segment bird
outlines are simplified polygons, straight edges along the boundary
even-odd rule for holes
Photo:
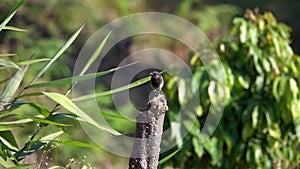
[[[150,73],[151,77],[151,85],[153,89],[159,89],[157,90],[161,91],[164,84],[164,80],[162,75],[161,75],[156,71],[154,71]]]

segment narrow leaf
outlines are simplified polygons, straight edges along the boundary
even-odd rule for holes
[[[14,129],[18,127],[19,126],[11,125],[0,125],[0,132],[5,131],[13,130]]]
[[[26,71],[27,71],[28,67],[28,65],[22,67],[22,70],[17,71],[14,75],[6,84],[3,90],[1,91],[0,96],[0,100],[4,101],[2,102],[6,102],[10,101],[17,91],[21,82],[22,82],[24,76]]]
[[[72,102],[69,98],[64,95],[57,93],[51,93],[43,92],[43,94],[59,104],[69,111],[85,120],[88,123],[100,129],[112,133],[110,134],[119,135],[121,134],[112,129],[105,126],[102,126],[98,124],[95,120],[88,115]]]
[[[0,31],[3,29],[12,18],[19,8],[24,4],[25,0],[20,0],[19,2],[14,9],[6,18],[0,25]]]
[[[19,62],[16,64],[21,66],[24,65],[29,65],[42,62],[48,61],[51,59],[45,58],[41,59],[38,59],[25,61]]]
[[[68,145],[76,147],[80,147],[91,148],[99,148],[99,146],[85,143],[77,141],[63,141],[62,144]]]
[[[115,68],[105,71],[94,73],[84,75],[80,76],[72,77],[67,78],[53,81],[41,83],[33,84],[28,86],[28,88],[37,88],[44,87],[55,86],[68,84],[71,85],[73,81],[74,82],[77,82],[87,80],[98,77],[102,76],[115,71],[137,63],[138,62],[136,62],[123,66]]]
[[[1,165],[6,168],[7,168],[11,167],[16,166],[10,158],[8,157],[5,158],[5,157],[0,156],[0,165]]]
[[[80,76],[84,74],[91,66],[98,57],[107,41],[111,33],[111,31],[104,39],[97,48],[89,59],[87,63],[86,63],[84,67],[81,71],[79,75]]]
[[[0,69],[7,68],[15,68],[21,70],[21,68],[15,63],[9,60],[3,59],[0,58]]]
[[[0,122],[0,125],[15,125],[27,123],[34,121],[32,119],[26,118],[27,119],[23,119],[11,121]]]
[[[37,75],[30,83],[31,85],[34,82],[45,73],[48,69],[61,55],[74,41],[77,37],[81,31],[84,25],[82,25],[67,41],[62,47],[52,58],[42,69]]]
[[[105,117],[112,118],[113,118],[125,120],[129,120],[129,119],[123,116],[115,114],[103,112],[100,113]],[[132,120],[134,121],[133,118]]]
[[[0,57],[7,57],[16,56],[16,54],[0,54]]]
[[[49,141],[55,140],[57,137],[64,133],[63,131],[60,131],[53,133],[43,137],[38,140],[45,143],[49,143]]]
[[[40,123],[49,124],[57,126],[70,126],[72,125],[60,123],[52,121],[47,119],[36,117],[31,117],[27,116],[27,118],[29,118],[35,121],[36,122]]]
[[[18,146],[14,136],[12,132],[10,131],[2,131],[4,132],[0,132],[0,141],[9,148],[13,150],[18,151]]]
[[[36,164],[23,164],[25,165],[21,165],[13,167],[7,168],[10,169],[27,169],[32,167]]]
[[[7,30],[8,30],[20,32],[29,32],[27,30],[15,27],[11,26],[6,26],[2,29]]]
[[[91,99],[104,96],[109,95],[126,90],[130,89],[145,83],[149,81],[150,81],[150,77],[146,77],[142,79],[141,79],[127,85],[114,89],[112,89],[112,90],[99,93],[87,95],[79,97],[72,99],[72,101],[79,101]]]
[[[170,154],[159,161],[159,164],[163,164],[164,163],[170,159],[181,150],[179,149],[176,150]]]

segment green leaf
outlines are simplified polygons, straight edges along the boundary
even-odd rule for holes
[[[11,121],[0,122],[0,125],[17,125],[31,122],[34,120],[27,118],[29,119],[23,119]]]
[[[220,161],[221,155],[218,150],[218,139],[216,137],[212,137],[212,138],[204,143],[204,147],[207,152],[208,150],[208,152],[210,155],[212,159],[211,159],[212,161],[210,162],[214,165],[216,165],[221,162]]]
[[[240,33],[239,35],[241,36],[239,36],[240,40],[241,43],[245,43],[247,40],[247,35],[248,37],[247,32],[247,22],[245,20],[241,20],[240,24],[241,24],[239,29]]]
[[[49,124],[57,126],[72,126],[70,124],[66,124],[60,123],[46,119],[38,117],[36,117],[24,116],[31,119],[36,122],[40,123]]]
[[[4,59],[0,58],[0,69],[7,68],[13,68],[21,70],[21,68],[15,63],[9,60]]]
[[[16,65],[21,65],[19,66],[25,65],[29,65],[42,62],[48,61],[51,59],[45,58],[41,59],[38,59],[30,60],[16,63],[18,64]]]
[[[0,163],[3,167],[7,168],[16,166],[10,158],[5,156],[3,159],[3,156],[0,156]]]
[[[186,84],[184,79],[180,79],[178,82],[178,99],[181,105],[184,105],[186,103],[187,99],[185,98],[186,94]]]
[[[254,129],[252,128],[252,124],[248,121],[244,122],[244,123],[242,131],[242,137],[243,141],[247,141],[247,139],[251,137],[254,133]]]
[[[202,157],[204,153],[204,149],[199,140],[195,137],[193,137],[192,141],[194,149],[195,152],[198,157],[198,158],[202,158]]]
[[[36,141],[32,142],[29,149],[25,151],[17,153],[15,156],[16,156],[17,160],[21,160],[33,153],[38,151],[42,149],[42,148],[46,146],[45,145],[50,143],[51,141],[55,141],[55,139],[61,135],[62,133],[63,135],[63,131],[60,131],[53,133],[43,137]]]
[[[297,98],[299,91],[296,80],[294,78],[290,78],[289,82],[290,86],[290,89],[294,99],[298,99]]]
[[[14,136],[12,132],[10,131],[4,131],[0,132],[0,141],[6,146],[12,150],[18,151],[18,146]]]
[[[94,73],[84,75],[80,76],[72,77],[67,78],[53,81],[41,83],[33,84],[28,86],[28,88],[37,88],[44,87],[55,86],[68,84],[71,85],[72,83],[82,81],[87,80],[98,77],[102,76],[115,71],[137,63],[138,62],[135,62],[124,66],[122,66],[105,71]]]
[[[41,106],[38,104],[32,103],[28,103],[28,104],[42,115],[45,117],[48,117],[50,115],[50,111],[49,111],[45,108]]]
[[[255,106],[254,110],[253,108],[252,117],[252,126],[255,130],[257,127],[258,122],[259,118],[258,120],[258,114],[259,112],[258,111],[259,107],[257,106]]]
[[[7,168],[10,169],[27,169],[34,166],[36,164],[23,164],[25,165],[21,165],[13,167]]]
[[[5,131],[13,130],[14,129],[20,126],[10,125],[0,125],[0,132]]]
[[[291,103],[291,112],[293,119],[295,125],[298,125],[300,125],[296,123],[298,123],[298,122],[300,123],[300,104],[300,100],[292,100]]]
[[[103,112],[99,112],[105,117],[112,118],[125,120],[129,121],[128,120],[130,121],[131,120],[123,116],[115,114]],[[133,120],[135,119],[130,119]]]
[[[82,25],[66,42],[62,47],[61,49],[57,51],[57,52],[50,60],[42,69],[37,75],[29,84],[32,84],[34,82],[46,72],[49,68],[61,55],[75,40],[81,31],[84,25]]]
[[[20,0],[16,6],[13,10],[6,18],[0,25],[0,31],[3,29],[12,18],[19,8],[24,4],[25,0]]]
[[[238,80],[240,84],[244,89],[248,89],[250,85],[250,80],[249,79],[245,79],[244,77],[240,75],[239,77],[238,75]]]
[[[176,150],[168,155],[168,156],[165,157],[160,160],[159,159],[159,164],[163,164],[164,163],[170,159],[181,150],[179,149]]]
[[[2,29],[7,30],[9,30],[19,32],[29,32],[27,30],[15,27],[11,26],[6,26]]]
[[[90,124],[95,127],[97,127],[97,128],[111,133],[112,134],[116,135],[120,135],[120,133],[108,127],[99,125],[97,122],[78,107],[68,98],[64,95],[57,93],[53,93],[43,92],[44,95],[48,97],[54,101],[58,103],[66,109],[71,112],[85,120],[88,124]]]
[[[58,131],[58,132],[53,133],[43,137],[38,140],[44,143],[49,143],[49,142],[54,140],[65,132],[62,131]]]
[[[91,66],[98,57],[106,43],[111,33],[110,31],[108,34],[100,44],[89,59],[81,71],[79,75],[80,76],[84,74]]]
[[[13,76],[6,84],[4,88],[1,92],[0,95],[0,100],[1,98],[3,102],[7,102],[11,101],[11,100],[17,91],[21,82],[22,82],[24,76],[26,71],[27,71],[28,67],[28,65],[22,67],[22,70],[17,71]],[[1,106],[0,109],[1,111]]]
[[[0,54],[0,57],[7,57],[16,56],[16,54]]]
[[[64,142],[60,142],[63,144],[72,146],[77,147],[92,148],[101,148],[97,145],[94,145],[81,142],[77,141],[62,141]]]
[[[81,101],[95,98],[104,96],[109,95],[126,90],[130,89],[145,83],[149,81],[150,81],[150,76],[149,76],[147,77],[146,77],[142,79],[138,80],[134,82],[119,88],[113,89],[109,91],[93,94],[82,96],[75,98],[72,99],[72,101]]]

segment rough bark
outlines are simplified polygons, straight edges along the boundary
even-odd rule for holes
[[[163,131],[163,125],[165,113],[168,109],[167,102],[165,96],[162,91],[158,90],[154,90],[154,97],[148,102],[146,111],[138,111],[136,119],[137,118],[135,139],[130,159],[129,160],[129,169],[157,169],[158,167],[159,154],[160,150],[161,139]]]

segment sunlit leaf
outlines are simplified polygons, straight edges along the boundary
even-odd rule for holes
[[[90,57],[86,64],[85,65],[82,69],[80,73],[79,72],[79,76],[83,75],[92,65],[94,62],[98,57],[106,43],[111,33],[111,31],[104,39],[97,48],[94,52]]]
[[[70,126],[72,125],[60,123],[46,119],[37,117],[35,117],[25,116],[30,119],[31,119],[36,122],[45,124],[49,124],[57,126]]]
[[[255,106],[254,110],[253,108],[252,117],[252,126],[255,130],[256,129],[258,122],[259,118],[258,120],[259,110],[258,112],[259,108],[258,106]]]
[[[69,84],[70,86],[73,82],[77,82],[87,80],[98,77],[102,76],[120,69],[124,68],[128,66],[130,66],[136,63],[137,62],[135,62],[124,66],[122,66],[104,71],[95,73],[87,74],[80,76],[73,77],[57,80],[52,81],[48,82],[33,84],[29,85],[28,88],[35,88],[44,87],[55,86]]]
[[[92,94],[78,97],[77,98],[73,98],[72,101],[81,101],[95,98],[109,95],[126,90],[130,89],[145,83],[149,81],[150,81],[150,77],[148,75],[148,77],[141,79],[129,84],[118,88],[103,92],[99,93]]]
[[[15,151],[18,151],[18,146],[14,136],[12,132],[10,131],[3,131],[1,132],[0,133],[0,141],[6,146],[11,149]]]
[[[2,29],[5,30],[9,30],[19,32],[29,32],[27,30],[15,27],[11,26],[6,26]]]
[[[164,163],[170,159],[180,151],[180,149],[179,149],[175,150],[175,151],[171,153],[167,156],[163,158],[159,161],[159,164],[163,164]]]
[[[22,66],[23,65],[29,65],[42,62],[48,61],[51,59],[44,58],[42,59],[37,59],[25,61],[19,62],[15,64]]]
[[[3,102],[7,102],[11,100],[17,91],[22,81],[26,71],[27,71],[28,67],[28,65],[22,67],[22,70],[17,71],[13,76],[6,84],[4,88],[1,92],[0,94],[0,98]],[[1,106],[0,108],[1,110]]]
[[[75,40],[81,31],[84,25],[82,25],[66,42],[62,47],[62,48],[57,51],[56,53],[50,60],[42,69],[30,83],[31,84],[33,83],[46,72],[49,68],[61,55]]]
[[[77,141],[62,141],[64,142],[60,142],[63,144],[72,146],[77,147],[92,148],[101,148],[99,146],[91,144],[89,144]]]
[[[0,125],[0,132],[3,131],[7,131],[12,130],[16,128],[18,128],[18,126],[12,125]]]
[[[0,57],[7,57],[16,56],[16,54],[0,54]]]
[[[16,6],[6,18],[0,25],[0,31],[3,29],[12,18],[20,7],[24,4],[25,0],[20,0]]]
[[[9,60],[4,59],[0,58],[0,69],[7,68],[13,68],[21,70],[21,68],[15,63]]]
[[[58,131],[58,132],[53,133],[43,137],[38,140],[45,143],[50,143],[48,142],[54,140],[65,132],[61,131]]]
[[[93,126],[98,128],[99,129],[109,132],[112,134],[117,135],[121,135],[118,132],[108,127],[104,126],[102,126],[99,124],[92,118],[88,115],[82,110],[73,103],[69,98],[64,95],[56,93],[53,93],[43,92],[44,95],[48,97],[54,101],[58,103],[66,109],[71,112],[85,120],[85,121]]]

